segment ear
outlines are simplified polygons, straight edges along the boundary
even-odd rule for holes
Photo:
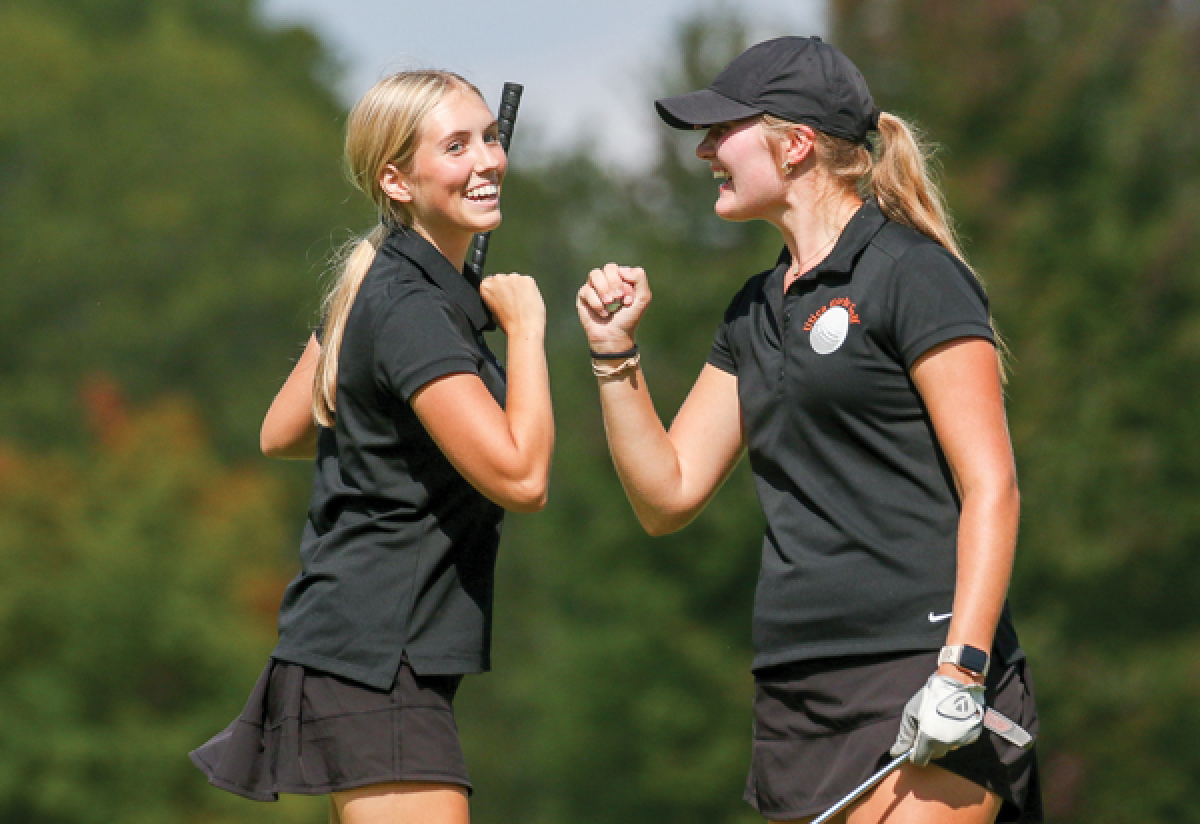
[[[387,197],[395,201],[405,203],[413,202],[413,195],[407,178],[393,163],[387,163],[380,174],[379,183],[381,189]]]
[[[799,167],[810,155],[813,151],[815,143],[815,133],[809,125],[799,124],[789,131],[788,137],[783,140],[783,156],[785,164],[793,168]]]

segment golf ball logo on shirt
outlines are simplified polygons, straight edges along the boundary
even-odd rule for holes
[[[810,343],[814,352],[820,355],[828,355],[840,348],[847,338],[850,325],[861,323],[854,303],[847,298],[837,298],[810,316],[804,326],[804,330],[810,332]]]

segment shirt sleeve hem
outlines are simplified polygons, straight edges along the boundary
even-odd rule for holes
[[[923,335],[909,345],[902,353],[906,368],[910,369],[919,358],[935,346],[954,339],[972,337],[985,339],[994,345],[994,332],[990,326],[973,322],[955,324],[937,329]]]
[[[466,356],[456,356],[443,358],[425,365],[407,376],[398,389],[405,402],[410,401],[412,396],[421,388],[432,381],[450,374],[461,373],[480,374],[476,362]]]
[[[737,377],[737,372],[736,367],[730,363],[716,359],[714,356],[710,355],[705,362],[726,373]]]

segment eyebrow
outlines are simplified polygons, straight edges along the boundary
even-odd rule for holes
[[[457,130],[445,136],[439,141],[440,145],[448,145],[456,140],[461,140],[465,138],[469,138],[471,134],[471,130]],[[493,120],[483,131],[486,133],[498,129],[498,120]]]

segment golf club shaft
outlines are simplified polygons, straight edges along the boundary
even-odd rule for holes
[[[503,89],[497,117],[498,140],[504,151],[508,151],[523,89],[522,85],[514,83],[505,83]],[[482,278],[490,237],[490,232],[475,235],[466,258],[466,266],[474,275],[477,280]]]
[[[884,778],[911,758],[913,750],[910,749],[887,764],[817,818],[813,820],[810,824],[824,824],[835,816],[879,783]]]

